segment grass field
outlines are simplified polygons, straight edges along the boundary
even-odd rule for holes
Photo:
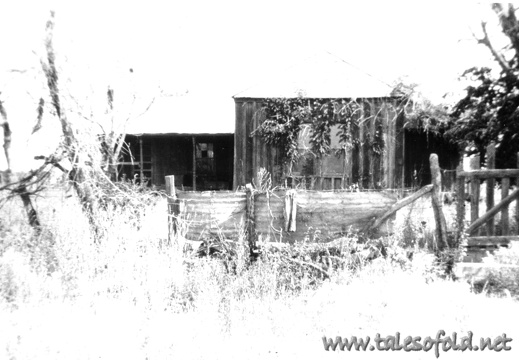
[[[329,279],[324,280],[283,266],[275,256],[265,256],[250,265],[243,256],[235,262],[236,270],[231,272],[220,259],[198,258],[166,244],[167,232],[166,204],[163,199],[136,212],[128,209],[110,209],[103,220],[105,235],[101,242],[94,242],[74,195],[55,190],[36,201],[45,228],[36,240],[27,224],[21,205],[16,201],[5,204],[0,211],[0,359],[245,359],[268,358],[291,359],[351,358],[374,359],[434,359],[434,352],[374,351],[324,351],[322,337],[392,335],[434,337],[439,330],[464,336],[472,330],[476,344],[481,336],[494,338],[503,334],[512,339],[512,351],[454,352],[439,352],[441,358],[519,359],[519,304],[509,292],[493,293],[486,291],[477,294],[468,282],[445,279],[432,256],[415,247],[412,261],[401,246],[404,237],[401,233],[387,239],[388,256],[359,262],[353,267],[333,271]]]

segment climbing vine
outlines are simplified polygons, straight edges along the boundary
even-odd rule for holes
[[[331,130],[333,125],[338,125],[338,137],[341,148],[336,151],[336,156],[344,156],[347,150],[361,145],[359,138],[353,137],[354,129],[359,127],[359,119],[361,119],[362,104],[350,99],[335,99],[271,98],[265,100],[261,112],[265,119],[250,136],[259,135],[266,144],[273,145],[280,149],[282,158],[284,164],[296,163],[301,155],[298,148],[298,136],[303,125],[310,124],[310,137],[311,151],[318,159],[331,154]],[[383,130],[381,125],[377,124],[374,136],[367,136],[368,145],[376,155],[382,155],[384,148]]]
[[[265,100],[261,112],[265,119],[258,128],[254,130],[251,136],[258,135],[264,140],[266,144],[275,146],[280,149],[283,163],[293,163],[297,161],[299,157],[298,144],[298,137],[301,129],[301,125],[308,117],[304,99],[291,99],[274,98]]]

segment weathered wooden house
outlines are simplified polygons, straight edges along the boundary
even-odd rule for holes
[[[441,168],[455,169],[459,156],[455,148],[447,144],[443,139],[416,128],[407,126],[403,98],[394,94],[390,86],[330,53],[323,53],[310,58],[280,74],[276,78],[248,89],[234,96],[235,106],[235,150],[233,188],[244,185],[253,179],[262,167],[272,174],[274,185],[297,185],[317,189],[336,189],[357,186],[363,189],[396,189],[413,188],[430,183],[429,156],[433,151],[439,155]],[[314,133],[311,121],[303,124],[298,136],[299,159],[290,166],[282,163],[283,155],[277,147],[267,143],[265,139],[253,132],[266,120],[265,105],[269,99],[305,100],[311,107],[328,101],[338,104],[356,103],[356,110],[350,116],[355,119],[349,135],[352,140],[348,147],[341,141],[340,124],[332,125],[330,133],[330,150],[326,156],[318,156],[312,151],[311,140]]]
[[[147,112],[127,125],[126,134],[127,147],[123,149],[122,160],[119,164],[118,178],[137,179],[144,178],[149,184],[159,187],[164,186],[166,175],[175,175],[175,184],[178,188],[188,190],[230,190],[232,186],[233,170],[234,132],[231,114],[220,104],[201,103],[194,98],[184,97],[164,97],[156,99]]]

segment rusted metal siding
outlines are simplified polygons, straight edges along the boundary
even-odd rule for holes
[[[351,231],[366,230],[373,220],[381,215],[397,201],[396,195],[383,192],[318,191],[297,191],[295,195],[296,209],[296,231],[287,232],[285,228],[285,189],[268,194],[257,195],[255,199],[254,220],[256,234],[264,238],[268,236],[270,241],[278,241],[289,242],[302,241],[306,238],[311,241],[326,241]]]
[[[176,194],[179,204],[179,213],[178,215],[181,233],[185,233],[186,238],[193,240],[202,240],[206,237],[223,235],[226,238],[236,238],[240,233],[240,229],[244,226],[245,222],[247,200],[245,192],[221,191],[210,191],[204,192],[186,191],[177,191]]]

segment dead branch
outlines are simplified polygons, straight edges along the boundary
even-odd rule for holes
[[[489,38],[488,33],[486,27],[486,22],[481,21],[481,26],[483,33],[483,38],[477,38],[475,34],[473,33],[474,38],[476,39],[479,44],[482,44],[486,46],[490,51],[495,59],[499,64],[501,67],[505,72],[509,72],[511,70],[510,67],[507,62],[504,58],[502,54],[497,51],[493,46]]]
[[[516,53],[519,53],[519,24],[515,12],[513,5],[509,3],[505,9],[503,4],[497,3],[492,4],[492,8],[499,18],[502,29],[504,33],[509,39]]]
[[[12,131],[11,131],[9,123],[7,119],[7,115],[2,101],[0,99],[0,114],[2,117],[2,121],[0,124],[2,126],[4,133],[4,144],[3,146],[7,164],[7,168],[9,172],[11,168],[10,155],[10,151],[11,139]]]

